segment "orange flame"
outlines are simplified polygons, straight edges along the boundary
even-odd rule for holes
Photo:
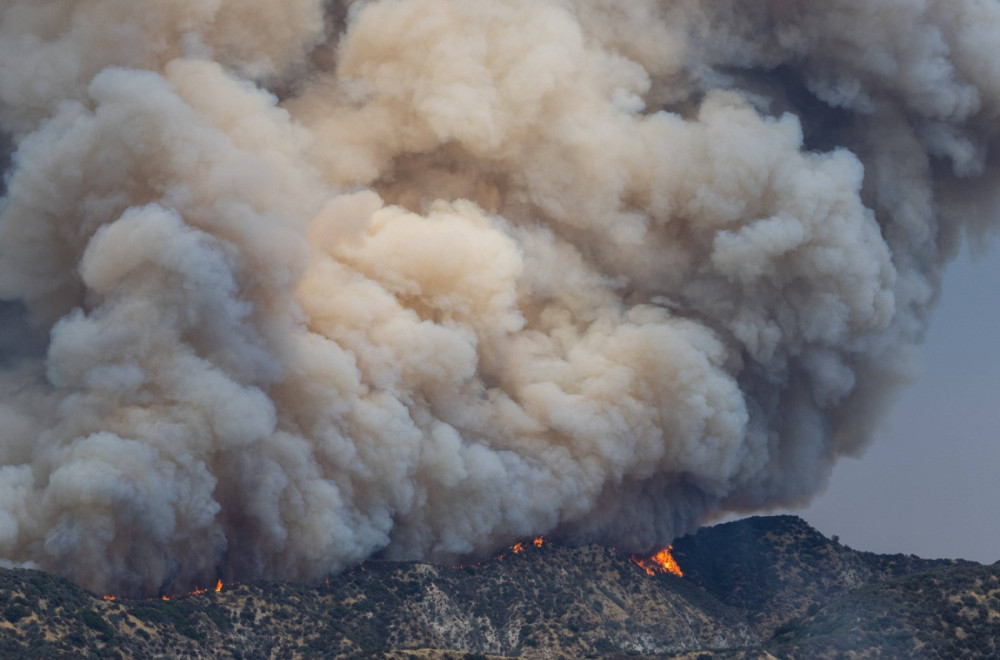
[[[164,601],[168,601],[171,599],[165,595],[162,595],[161,598]]]
[[[516,543],[509,548],[510,552],[515,555],[522,554],[526,549],[526,541]],[[474,563],[470,565],[458,564],[450,566],[454,570],[458,570],[466,568],[476,567],[482,565],[479,563]],[[531,542],[536,548],[541,548],[545,542],[543,537],[540,536],[533,539]],[[509,557],[505,552],[501,552],[493,556],[494,561],[503,561]]]
[[[106,601],[114,601],[117,599],[115,595],[103,595],[102,598]]]
[[[668,546],[655,554],[649,558],[645,558],[634,555],[631,556],[631,561],[644,569],[647,574],[654,576],[658,574],[670,573],[682,578],[683,573],[678,564],[671,554],[672,546]]]
[[[223,587],[223,583],[221,579],[217,581],[217,583],[214,591],[217,593],[221,592]]]

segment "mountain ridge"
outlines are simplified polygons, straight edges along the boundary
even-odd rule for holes
[[[0,655],[7,657],[80,657],[81,652],[96,658],[323,658],[377,657],[398,658],[565,657],[732,658],[921,657],[996,658],[1000,640],[1000,561],[988,567],[974,562],[860,552],[827,538],[793,515],[750,518],[703,529],[674,543],[673,554],[686,575],[649,575],[625,553],[601,546],[569,547],[547,542],[472,565],[455,567],[412,562],[370,561],[315,585],[267,582],[223,586],[222,591],[185,595],[166,600],[106,600],[55,576],[23,569],[0,569]]]

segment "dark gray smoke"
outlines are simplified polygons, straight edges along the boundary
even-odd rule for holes
[[[964,238],[979,241],[997,218],[1000,4],[992,0],[630,0],[375,0],[156,0],[6,0],[0,10],[0,108],[6,187],[0,218],[0,554],[6,563],[55,570],[92,589],[139,594],[234,578],[313,579],[373,555],[438,560],[487,553],[517,538],[545,533],[645,550],[720,513],[799,504],[823,488],[836,457],[862,450],[896,386],[908,379],[944,267]]]

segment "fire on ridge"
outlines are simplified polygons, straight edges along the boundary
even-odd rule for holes
[[[672,546],[668,546],[649,557],[643,557],[635,554],[631,555],[631,561],[644,569],[647,574],[654,576],[659,574],[670,573],[683,578],[683,572],[678,564],[671,554]]]
[[[640,567],[650,576],[660,575],[669,573],[682,578],[684,573],[670,552],[674,549],[671,544],[651,555],[647,556],[636,554],[630,554],[630,561]],[[526,549],[526,542],[520,541],[509,547],[509,552],[514,555],[519,555],[524,553]],[[546,541],[542,536],[536,538],[530,543],[540,549]],[[504,561],[508,556],[507,552],[502,552],[494,556],[495,561]],[[452,567],[458,569],[466,567],[460,564]]]
[[[196,586],[193,590],[183,595],[191,596],[192,595],[201,595],[209,592],[209,588],[201,588]],[[111,602],[119,600],[118,596],[114,594],[106,594],[101,596],[103,600]],[[223,582],[220,578],[212,591],[219,594],[223,589]],[[161,600],[166,601],[172,600],[169,596],[162,594],[160,597]],[[125,597],[120,600],[127,600]]]
[[[635,554],[630,555],[630,561],[643,569],[648,575],[653,576],[669,573],[683,578],[683,571],[671,554],[672,546],[667,546],[651,556],[646,557]],[[526,542],[520,541],[508,548],[512,554],[517,555],[524,553],[526,548]],[[540,536],[533,539],[530,544],[539,549],[545,544],[545,538]],[[207,593],[210,589],[195,587],[194,590],[183,595],[201,595]],[[119,600],[118,596],[114,594],[106,594],[102,596],[103,600],[111,602]],[[223,582],[220,578],[212,591],[219,593],[223,588]],[[503,561],[508,554],[501,553],[495,556],[496,561]],[[169,601],[171,597],[161,594],[160,598],[165,601]],[[461,564],[453,567],[457,569],[464,568]],[[328,578],[326,584],[330,585]]]

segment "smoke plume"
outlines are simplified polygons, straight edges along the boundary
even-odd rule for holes
[[[801,504],[823,487],[836,458],[863,450],[895,388],[914,374],[914,357],[947,262],[965,239],[982,240],[997,218],[1000,163],[1000,4],[992,0],[389,0],[5,0],[0,10],[0,161],[5,169],[0,238],[0,559],[60,573],[93,590],[147,595],[225,579],[314,579],[373,556],[447,561],[491,552],[514,539],[543,533],[644,551],[720,513]]]

